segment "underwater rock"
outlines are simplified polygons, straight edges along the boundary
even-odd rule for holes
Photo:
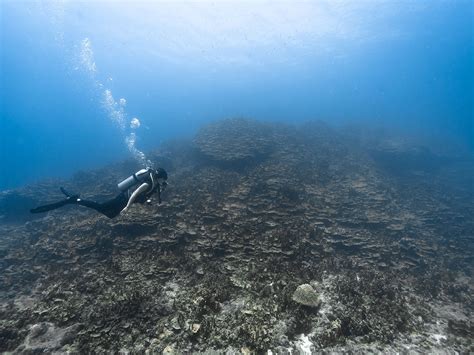
[[[299,286],[294,292],[292,296],[292,300],[302,305],[313,307],[318,307],[322,304],[318,294],[311,285],[307,284],[303,284]]]

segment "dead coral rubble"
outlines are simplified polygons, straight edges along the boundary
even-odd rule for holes
[[[138,167],[131,161],[99,170],[79,173],[70,181],[47,182],[4,193],[0,197],[1,228],[0,251],[0,351],[99,353],[125,351],[192,352],[211,350],[242,352],[325,350],[332,351],[405,351],[409,348],[421,352],[442,350],[464,352],[473,350],[472,301],[473,220],[472,185],[473,164],[465,160],[444,165],[444,159],[435,160],[437,167],[400,163],[400,159],[417,160],[419,149],[407,149],[396,162],[399,175],[389,165],[389,150],[383,150],[383,165],[375,152],[384,144],[375,140],[361,140],[354,131],[335,130],[321,123],[311,123],[297,127],[238,119],[220,121],[203,128],[192,142],[170,142],[151,155],[155,162],[169,170],[170,182],[161,206],[134,206],[127,214],[110,220],[82,207],[70,206],[39,216],[11,213],[62,197],[57,188],[59,184],[86,197],[104,199],[116,193],[115,183]]]

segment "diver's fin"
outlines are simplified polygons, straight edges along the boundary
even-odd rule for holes
[[[72,195],[63,188],[64,187],[60,187],[61,192],[66,196],[69,197]]]
[[[49,211],[54,209],[57,207],[52,207],[47,205],[45,206],[41,206],[36,208],[30,209],[30,212],[33,213],[41,213]]]
[[[73,202],[68,198],[68,199],[54,203],[46,205],[40,206],[36,208],[30,210],[31,213],[41,213],[53,210],[61,207],[65,205]]]
[[[60,187],[61,192],[67,197],[73,199],[77,199],[81,196],[78,194],[72,194],[67,191],[62,187]]]

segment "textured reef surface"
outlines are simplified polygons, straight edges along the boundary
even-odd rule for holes
[[[139,168],[131,160],[98,170],[80,172],[68,181],[46,181],[0,194],[0,350],[25,353],[52,352],[100,353],[114,351],[179,353],[213,351],[236,353],[343,351],[365,352],[436,351],[474,352],[473,297],[473,173],[473,161],[460,154],[427,147],[378,132],[368,132],[354,127],[335,129],[319,123],[290,126],[230,118],[202,128],[193,140],[168,142],[148,156],[169,172],[169,186],[163,195],[163,205],[134,205],[127,213],[112,220],[80,206],[69,206],[41,215],[29,215],[28,208],[63,198],[58,187],[81,193],[84,198],[103,200],[117,193],[115,184]]]

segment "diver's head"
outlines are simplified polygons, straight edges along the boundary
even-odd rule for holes
[[[146,170],[147,170],[149,174],[151,174],[153,179],[161,180],[163,181],[167,180],[168,176],[167,177],[167,172],[162,168],[155,169],[150,167],[147,167]]]

